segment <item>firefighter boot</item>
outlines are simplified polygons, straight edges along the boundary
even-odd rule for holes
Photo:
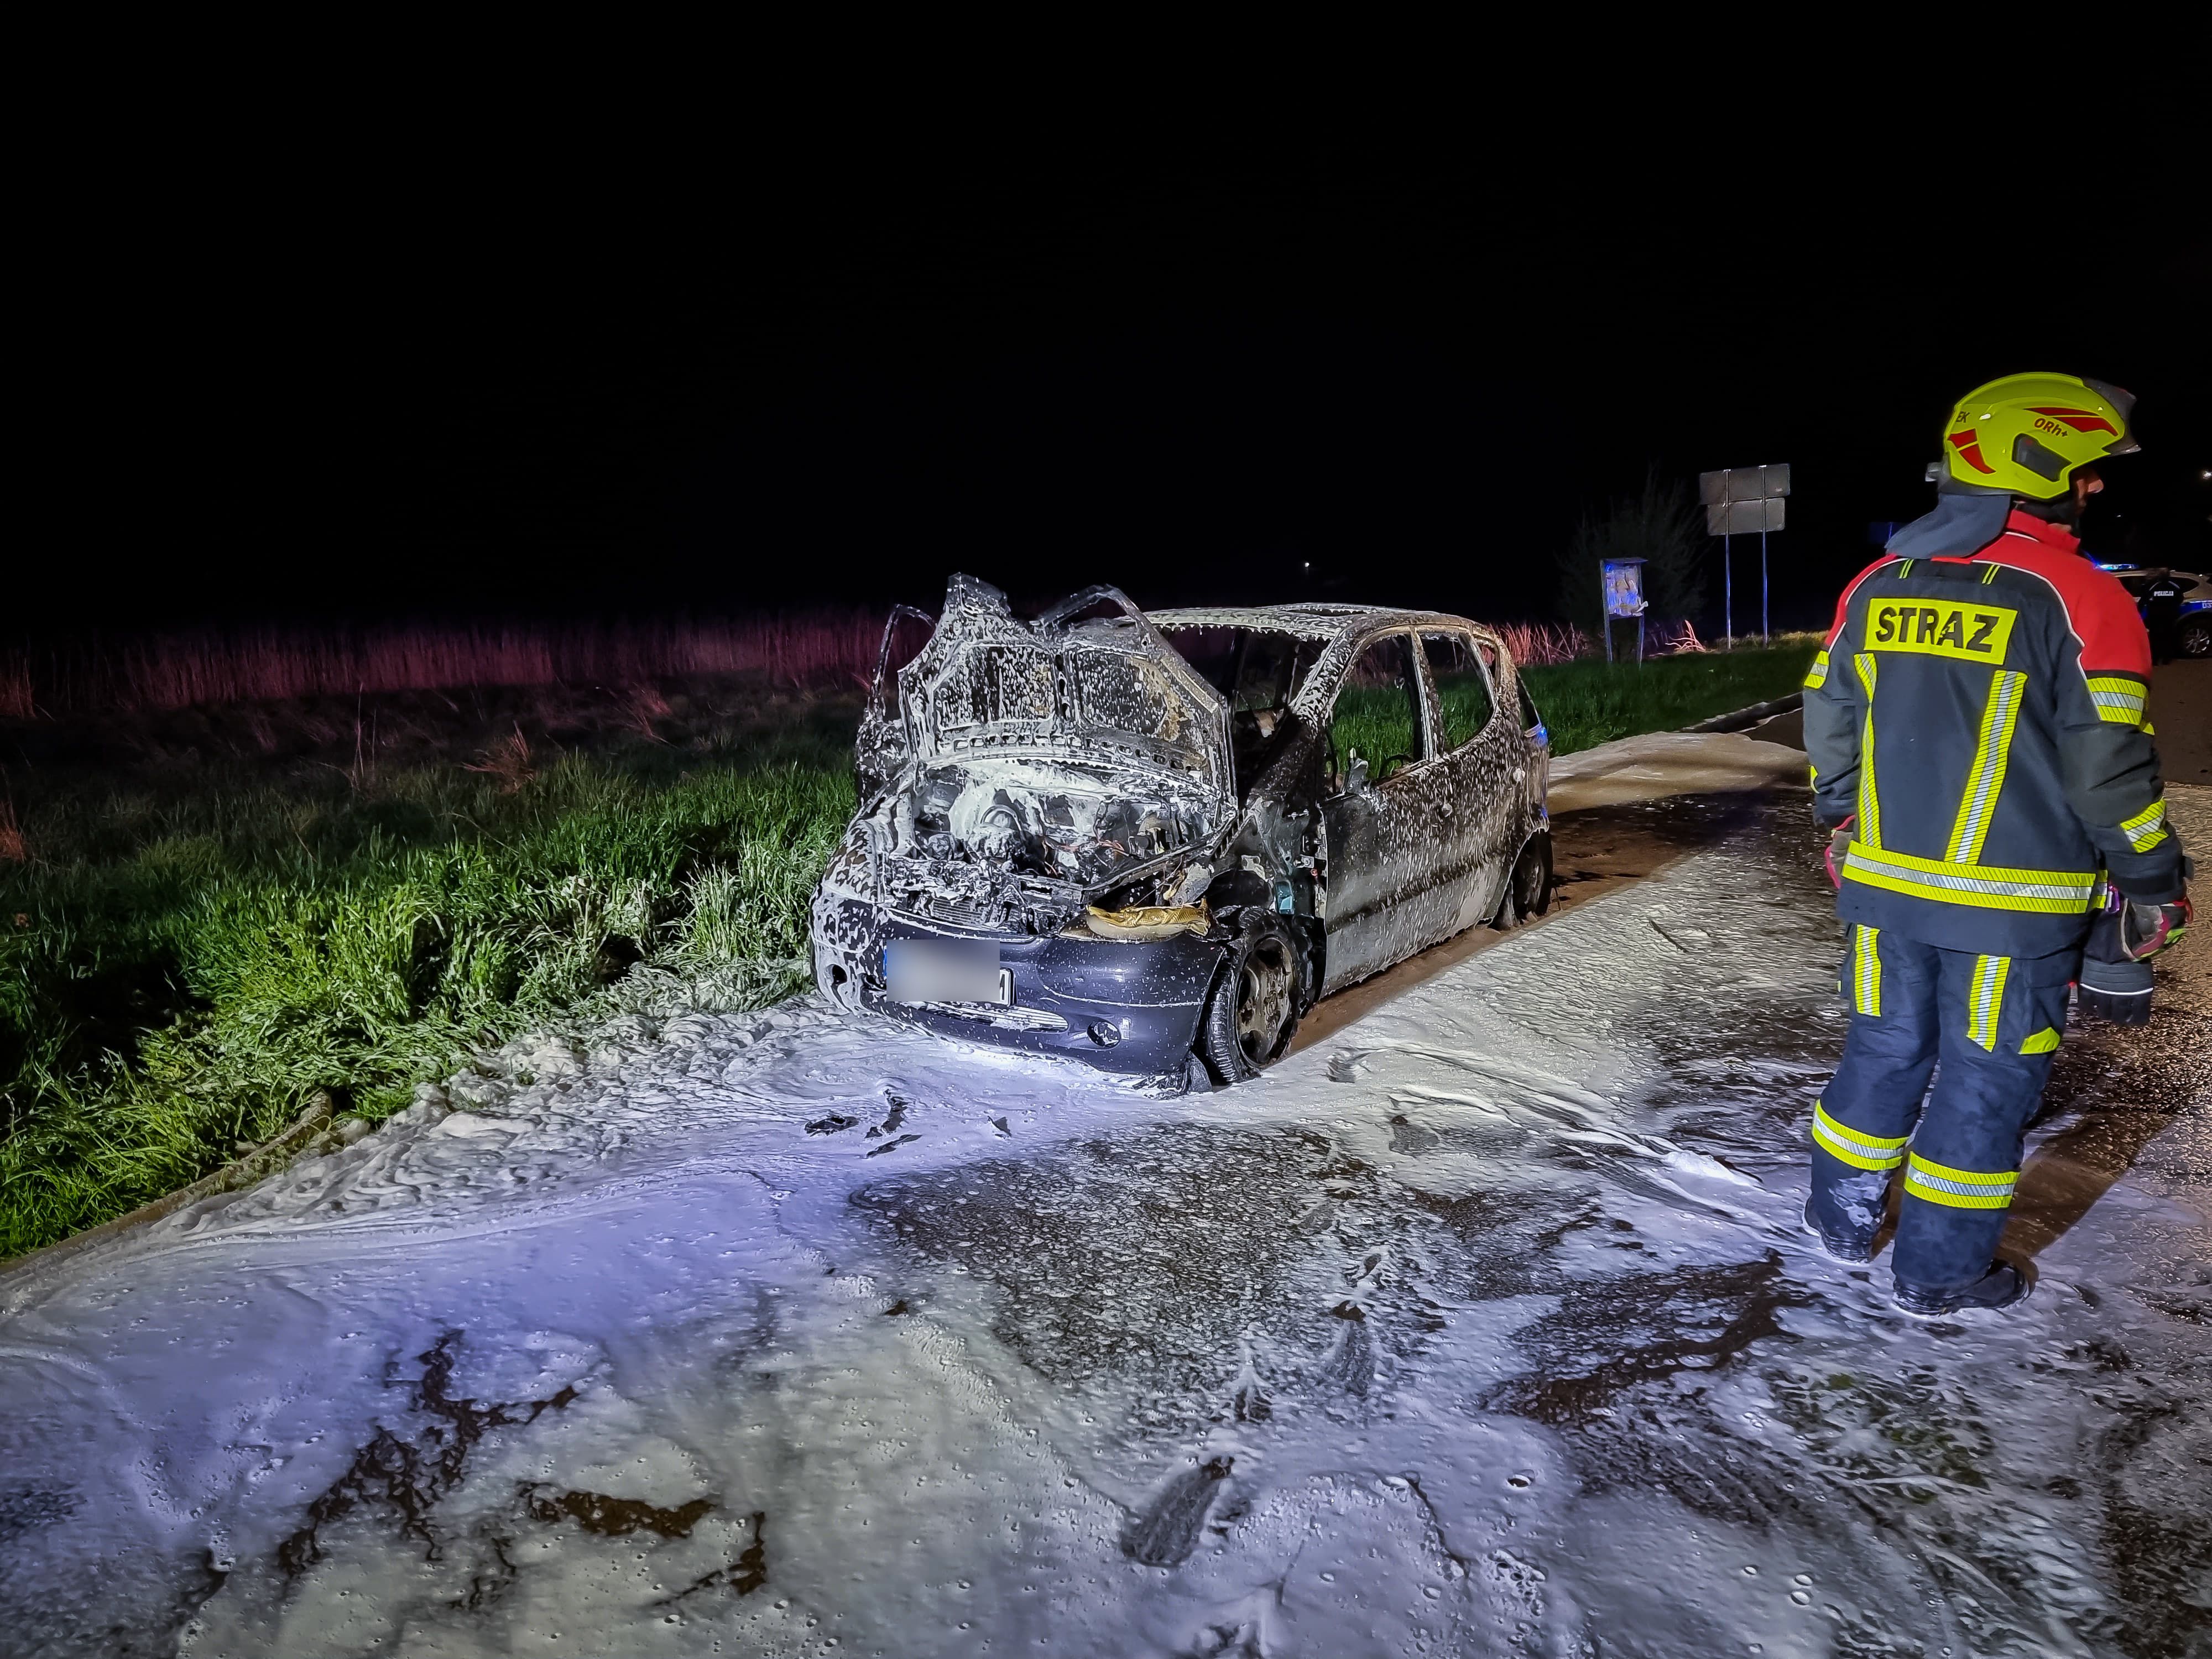
[[[2027,1274],[2009,1262],[1996,1261],[1979,1280],[1961,1289],[1938,1291],[1912,1285],[1900,1278],[1895,1281],[1894,1299],[1903,1311],[1919,1317],[1933,1317],[1975,1308],[1995,1310],[2009,1307],[2028,1296],[2032,1284]]]
[[[1818,1218],[1814,1200],[1808,1197],[1803,1210],[1803,1224],[1807,1232],[1819,1237],[1826,1254],[1837,1261],[1852,1264],[1862,1264],[1870,1261],[1875,1254],[1873,1234],[1831,1233],[1822,1227]],[[1875,1212],[1878,1215],[1880,1199],[1877,1195]]]

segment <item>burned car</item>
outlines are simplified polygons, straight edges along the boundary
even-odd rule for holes
[[[1245,1079],[1280,1056],[1313,1002],[1478,922],[1510,922],[1545,908],[1552,884],[1546,789],[1549,742],[1507,651],[1480,625],[1448,615],[1328,605],[1143,612],[1113,587],[1089,588],[1025,623],[989,584],[956,575],[933,632],[902,666],[894,637],[932,620],[915,611],[894,615],[855,748],[861,805],[817,887],[811,914],[814,973],[822,993],[848,1007],[1163,1081]]]

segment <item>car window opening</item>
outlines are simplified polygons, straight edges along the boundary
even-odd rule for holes
[[[1455,750],[1486,730],[1496,711],[1492,688],[1493,655],[1465,634],[1440,632],[1423,634],[1423,644],[1439,702],[1446,749]]]
[[[1240,803],[1272,761],[1286,727],[1285,713],[1327,641],[1301,638],[1292,634],[1244,628],[1206,626],[1164,630],[1178,653],[1224,697],[1230,706],[1233,775]]]
[[[1328,749],[1330,793],[1340,793],[1363,784],[1380,784],[1407,765],[1426,757],[1420,716],[1421,693],[1412,656],[1410,635],[1392,635],[1370,644],[1355,661],[1339,691],[1332,714]]]

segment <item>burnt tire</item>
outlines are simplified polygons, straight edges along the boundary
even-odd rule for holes
[[[1248,908],[1211,988],[1200,1024],[1196,1052],[1214,1079],[1224,1085],[1250,1079],[1281,1056],[1297,1027],[1303,972],[1299,944],[1287,925],[1272,909]]]
[[[1525,843],[1512,869],[1492,926],[1502,930],[1511,928],[1522,921],[1542,915],[1548,909],[1552,896],[1553,865],[1548,832],[1539,832]]]

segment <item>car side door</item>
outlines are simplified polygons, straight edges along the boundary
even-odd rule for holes
[[[1414,635],[1403,631],[1370,641],[1357,656],[1338,686],[1324,738],[1322,805],[1327,956],[1325,993],[1368,976],[1440,937],[1449,920],[1434,884],[1438,867],[1437,831],[1452,812],[1448,780],[1435,763],[1434,723]]]
[[[1526,783],[1526,743],[1513,717],[1504,712],[1496,647],[1467,629],[1443,628],[1422,630],[1422,655],[1433,684],[1439,719],[1439,769],[1448,787],[1448,813],[1438,825],[1440,858],[1437,881],[1449,917],[1446,933],[1455,933],[1489,917],[1495,909],[1517,847]]]

